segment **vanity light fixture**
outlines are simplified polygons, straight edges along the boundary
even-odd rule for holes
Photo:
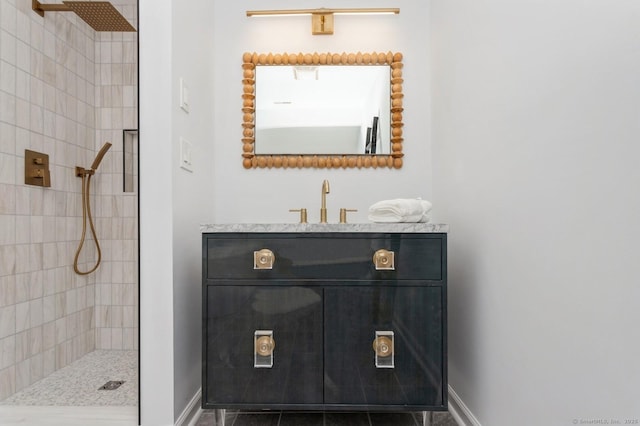
[[[399,14],[400,8],[343,8],[337,9],[319,8],[317,9],[302,9],[280,10],[251,10],[246,12],[247,17],[269,17],[296,15],[310,15],[312,20],[312,35],[332,35],[334,31],[334,15],[346,15],[367,14],[372,15],[387,14]]]

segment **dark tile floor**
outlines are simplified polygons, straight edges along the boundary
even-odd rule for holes
[[[262,412],[236,412],[226,411],[225,426],[422,426],[422,413],[373,413],[361,412],[357,413],[341,412],[280,412],[276,411]],[[432,426],[457,426],[456,422],[448,412],[435,412]],[[205,410],[198,421],[196,426],[215,426],[215,418],[212,410]]]

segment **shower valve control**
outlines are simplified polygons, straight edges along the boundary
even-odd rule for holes
[[[25,150],[25,184],[46,187],[51,187],[49,164],[49,155],[29,150]]]

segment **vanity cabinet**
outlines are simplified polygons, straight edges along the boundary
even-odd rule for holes
[[[203,391],[202,408],[265,409],[435,411],[447,409],[446,292],[446,233],[340,232],[280,233],[217,232],[203,234]]]

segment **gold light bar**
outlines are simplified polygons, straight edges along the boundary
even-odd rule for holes
[[[399,8],[342,8],[336,9],[320,8],[318,9],[301,9],[279,10],[250,10],[246,12],[246,17],[270,17],[296,15],[310,15],[312,19],[312,35],[329,35],[333,34],[334,22],[334,14],[348,15],[365,14],[371,15],[380,14],[399,14]]]

